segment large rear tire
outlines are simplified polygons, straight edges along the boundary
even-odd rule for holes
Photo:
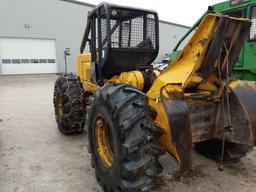
[[[56,80],[54,90],[54,97],[53,101],[55,110],[55,115],[59,130],[65,135],[82,132],[84,127],[86,110],[84,94],[84,91],[81,83],[79,77],[72,74],[62,75]]]
[[[162,130],[154,125],[154,121],[157,113],[147,104],[147,98],[145,94],[128,85],[122,84],[112,84],[103,87],[96,92],[91,102],[91,106],[87,108],[88,113],[88,117],[87,121],[89,142],[89,149],[92,159],[92,164],[95,169],[96,177],[105,192],[136,192],[147,191],[155,186],[155,181],[154,177],[163,170],[159,162],[159,156],[164,154],[164,151],[155,146],[154,143]]]
[[[221,159],[222,141],[220,140],[210,140],[208,141],[202,141],[204,142],[195,143],[195,150],[199,153],[209,158],[213,159],[217,161],[220,161]],[[252,150],[252,147],[245,145],[228,142],[226,142],[225,145],[225,147],[223,159],[224,162],[236,162],[238,161],[245,156],[246,156],[246,154]]]

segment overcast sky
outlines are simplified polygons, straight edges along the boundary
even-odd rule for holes
[[[225,1],[223,0],[106,0],[104,1],[108,2],[123,5],[139,7],[149,9],[153,9],[157,11],[161,20],[177,23],[189,26],[192,26],[197,20],[207,9],[209,5],[212,5],[221,2]],[[105,0],[81,0],[79,1],[81,1],[93,4],[97,4],[103,1]]]

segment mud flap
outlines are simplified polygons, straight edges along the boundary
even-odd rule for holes
[[[229,86],[231,90],[230,97],[231,110],[232,126],[234,130],[233,137],[232,135],[231,141],[238,143],[245,144],[251,146],[255,146],[256,144],[256,85],[250,82],[237,80],[238,81],[232,81]]]
[[[170,130],[171,134],[172,142],[176,147],[176,149],[180,158],[180,172],[184,172],[191,169],[192,165],[192,136],[190,124],[189,113],[188,107],[185,101],[183,93],[176,90],[171,91],[169,92],[165,90],[166,91],[165,95],[162,88],[161,93],[161,100],[163,104],[168,118]]]

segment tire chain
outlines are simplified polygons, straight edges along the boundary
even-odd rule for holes
[[[85,119],[86,109],[85,111],[84,97],[85,93],[84,91],[79,77],[72,75],[74,74],[71,74],[67,75],[61,75],[58,82],[59,86],[61,86],[66,83],[65,92],[61,94],[62,98],[67,98],[69,103],[71,101],[68,112],[65,110],[66,113],[63,112],[63,114],[61,118],[66,120],[70,126],[68,132],[69,133],[79,132],[83,130],[84,123]],[[83,117],[79,120],[75,119],[73,115],[74,111],[80,111],[83,113]],[[75,88],[79,90],[79,98],[73,99],[71,95],[75,93],[70,92]],[[65,106],[66,105],[62,106],[64,111]],[[78,107],[74,106],[76,105],[80,106]],[[61,81],[65,81],[66,82],[61,82]],[[76,89],[75,92],[78,92]]]

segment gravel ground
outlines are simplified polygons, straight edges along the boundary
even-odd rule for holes
[[[90,157],[86,149],[88,143],[86,134],[70,136],[64,136],[58,131],[54,116],[52,100],[53,90],[53,86],[56,76],[54,75],[30,75],[28,76],[0,76],[0,192],[92,192],[101,191],[94,176],[94,172],[90,165]],[[179,178],[173,174],[177,167],[173,161],[168,157],[164,157],[162,161],[165,168],[163,175],[161,176],[162,184],[156,191],[164,192],[168,191],[179,192],[256,192],[256,149],[250,153],[238,163],[230,165],[226,165],[224,172],[219,172],[215,162],[193,152],[194,170],[193,174]]]

